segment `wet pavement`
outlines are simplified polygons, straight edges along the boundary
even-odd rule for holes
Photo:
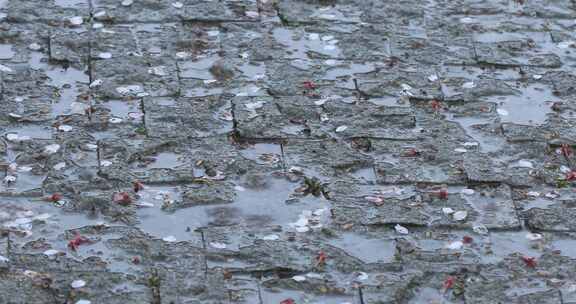
[[[446,303],[576,303],[576,129],[575,116],[576,9],[575,2],[518,0],[485,1],[271,0],[0,0],[0,179],[0,303],[174,303],[321,304]]]

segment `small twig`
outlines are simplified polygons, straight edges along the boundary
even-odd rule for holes
[[[363,296],[363,291],[362,286],[358,286],[358,291],[360,302],[360,304],[365,304],[365,302]]]
[[[259,280],[257,285],[257,289],[258,295],[259,304],[263,304],[264,303],[263,300],[261,290],[260,284],[260,280]]]
[[[96,151],[97,153],[97,161],[98,171],[102,170],[101,169],[101,148],[100,141],[99,139],[96,143],[97,147]]]
[[[200,233],[201,237],[202,245],[204,252],[204,273],[206,279],[208,275],[208,263],[206,255],[207,245],[206,246],[206,241],[203,229],[202,227],[201,227],[196,230]]]
[[[6,256],[9,257],[11,253],[11,246],[10,231],[5,231],[7,239],[6,244]]]
[[[144,130],[146,136],[148,136],[148,131],[146,121],[146,113],[144,101],[144,98],[141,98],[140,101],[140,107],[142,115],[141,123],[142,123]]]

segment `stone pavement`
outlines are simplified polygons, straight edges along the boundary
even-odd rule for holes
[[[399,0],[0,0],[0,172],[0,304],[76,303],[231,304],[536,303],[576,303],[576,122],[575,118],[576,2],[564,0]]]

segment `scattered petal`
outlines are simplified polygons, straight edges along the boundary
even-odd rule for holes
[[[103,84],[103,80],[99,79],[97,79],[93,81],[89,86],[89,88],[95,88],[101,86]]]
[[[52,144],[44,147],[44,152],[50,155],[55,153],[59,151],[60,147],[60,145],[58,144]]]
[[[463,189],[461,191],[462,194],[467,195],[473,195],[475,192],[475,190],[467,188]]]
[[[228,246],[224,243],[216,242],[210,242],[210,246],[217,249],[226,249],[227,247]]]
[[[533,166],[532,162],[531,162],[527,160],[519,160],[517,164],[518,167],[529,168],[533,168]]]
[[[132,203],[132,199],[128,193],[126,192],[117,192],[115,193],[114,193],[112,198],[114,202],[119,204],[122,205],[128,205]]]
[[[167,236],[162,239],[163,241],[168,242],[175,242],[177,241],[176,237],[169,235],[171,236]]]
[[[42,49],[42,46],[40,44],[36,43],[31,43],[28,47],[29,49],[34,51],[38,51]]]
[[[397,233],[406,235],[407,233],[408,235],[409,231],[406,227],[404,227],[398,224],[396,224],[394,228],[395,229]]]
[[[154,204],[147,202],[136,202],[134,205],[138,207],[146,207],[150,208],[154,207]]]
[[[527,267],[531,268],[535,268],[537,265],[536,258],[534,257],[522,256],[521,259],[523,260]]]
[[[191,54],[187,52],[178,52],[174,55],[176,55],[176,57],[181,59],[186,58],[191,56]]]
[[[544,237],[540,234],[536,233],[530,233],[526,234],[526,239],[528,239],[530,241],[538,241],[542,239]]]
[[[451,208],[447,207],[443,207],[445,208],[442,208],[442,212],[447,215],[450,215],[454,213],[455,211]]]
[[[58,128],[58,130],[64,132],[68,132],[72,131],[73,127],[68,125],[60,125]]]
[[[367,273],[363,272],[358,272],[356,275],[356,279],[354,280],[360,281],[364,281],[368,279],[369,277],[369,275]]]
[[[342,132],[344,131],[349,127],[345,126],[341,126],[337,127],[335,131],[338,132]]]
[[[304,276],[293,276],[292,279],[297,282],[301,282],[306,281],[306,277]]]
[[[473,231],[478,234],[483,235],[489,234],[488,233],[488,228],[481,224],[473,227]]]
[[[504,109],[499,108],[496,110],[499,115],[504,116],[508,116],[509,114],[509,112],[508,111]]]
[[[75,280],[71,283],[71,287],[75,289],[81,288],[85,286],[86,286],[86,282],[82,280]]]
[[[262,240],[271,241],[279,240],[281,238],[277,235],[275,234],[272,234],[262,237]]]
[[[246,11],[246,13],[245,13],[247,17],[254,18],[255,18],[259,17],[259,13],[256,11]]]
[[[47,256],[51,256],[55,255],[59,253],[59,251],[54,249],[50,249],[43,252],[43,254]]]
[[[473,82],[467,82],[463,84],[462,87],[468,89],[470,89],[476,87],[476,84]]]
[[[456,241],[449,243],[447,246],[448,249],[453,250],[458,250],[462,248],[463,246],[463,242],[461,241]]]
[[[464,142],[462,145],[466,147],[477,147],[479,144],[476,142]]]
[[[554,199],[559,197],[559,194],[554,192],[550,192],[548,193],[547,194],[546,192],[545,197],[550,199]]]
[[[8,176],[5,176],[3,180],[5,182],[3,183],[7,183],[9,184],[15,182],[17,178],[16,177],[11,175],[6,175]]]
[[[304,233],[309,231],[310,229],[311,228],[305,226],[303,227],[296,227],[295,230],[300,233]]]
[[[466,219],[468,215],[467,211],[458,211],[453,214],[453,219],[457,221],[462,221]]]
[[[102,59],[108,59],[112,58],[112,54],[108,52],[103,52],[98,54],[98,57]]]
[[[14,71],[10,68],[4,65],[0,64],[0,72],[10,73]]]
[[[167,68],[164,66],[157,66],[148,69],[148,73],[157,76],[164,76],[168,75],[168,74],[165,69]]]
[[[443,285],[443,289],[446,290],[447,290],[453,287],[455,282],[455,278],[451,276],[448,276],[444,282]]]
[[[109,120],[109,122],[113,124],[117,124],[122,122],[124,121],[120,118],[115,117],[111,117]]]
[[[75,16],[68,19],[69,23],[72,25],[77,26],[83,24],[83,17],[79,16]]]

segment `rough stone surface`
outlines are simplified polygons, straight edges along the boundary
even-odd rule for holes
[[[576,7],[573,1],[355,0],[0,0],[0,303],[153,303],[219,304],[386,303],[576,303],[576,155],[575,97]],[[83,280],[86,285],[74,289],[71,282]]]

